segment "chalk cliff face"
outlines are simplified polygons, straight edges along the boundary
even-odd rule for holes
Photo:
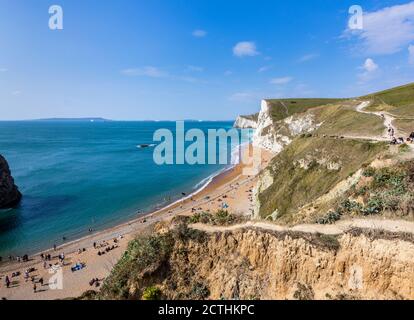
[[[17,187],[14,183],[14,180],[12,176],[7,162],[4,157],[0,155],[0,209],[5,209],[13,207],[18,204],[22,196]]]
[[[238,116],[234,124],[235,129],[236,128],[245,129],[255,129],[257,126],[257,122],[254,118],[253,116]]]
[[[309,113],[300,114],[296,114],[281,120],[275,122],[272,118],[272,111],[270,106],[266,100],[262,100],[261,105],[261,109],[258,118],[257,125],[253,140],[253,145],[259,147],[266,149],[275,153],[280,153],[286,145],[290,144],[295,136],[305,133],[309,133],[317,129],[319,125],[315,121],[313,114]]]

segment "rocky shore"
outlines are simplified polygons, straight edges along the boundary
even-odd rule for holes
[[[22,195],[19,191],[17,186],[15,185],[14,180],[11,174],[8,163],[4,157],[0,155],[0,209],[6,209],[11,208],[15,206],[21,201]]]

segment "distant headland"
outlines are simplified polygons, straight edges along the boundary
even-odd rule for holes
[[[112,120],[99,117],[93,117],[89,118],[49,118],[37,119],[33,121],[74,121],[91,122],[105,122],[112,121]]]

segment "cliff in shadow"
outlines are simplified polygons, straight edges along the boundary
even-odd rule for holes
[[[8,163],[4,157],[0,155],[0,209],[6,209],[11,208],[17,205],[20,201],[22,196],[17,187],[14,183],[14,180],[11,174]]]

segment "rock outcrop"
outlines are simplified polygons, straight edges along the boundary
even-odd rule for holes
[[[262,148],[266,149],[277,154],[283,150],[285,146],[290,144],[292,142],[293,138],[301,134],[312,132],[318,128],[320,124],[317,124],[312,113],[295,114],[284,119],[277,121],[273,121],[271,107],[266,100],[262,100],[261,105],[261,110],[258,117],[256,130],[253,139],[253,145]]]
[[[5,158],[0,155],[0,209],[5,209],[13,207],[17,205],[20,201],[22,196],[17,187],[14,183],[14,180],[12,176],[7,162]]]
[[[257,126],[257,121],[255,118],[255,116],[238,116],[234,124],[235,129],[236,128],[243,129],[255,129]]]

